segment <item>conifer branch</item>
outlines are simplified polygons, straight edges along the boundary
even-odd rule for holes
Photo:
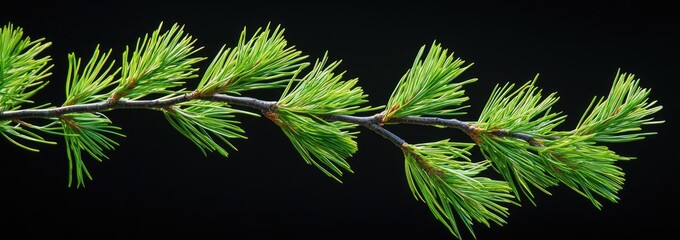
[[[461,238],[459,223],[474,235],[472,224],[477,223],[503,225],[509,214],[506,205],[518,205],[525,197],[533,204],[533,189],[549,194],[548,188],[563,184],[589,199],[595,207],[600,208],[599,196],[615,203],[624,180],[622,169],[614,164],[618,161],[634,159],[620,155],[599,144],[637,141],[655,133],[643,131],[642,126],[662,123],[651,116],[663,108],[647,98],[651,90],[642,88],[633,74],[618,73],[608,96],[594,99],[573,131],[553,130],[567,118],[559,112],[552,112],[552,106],[559,99],[554,92],[545,96],[535,84],[537,77],[516,88],[514,84],[496,86],[477,121],[464,121],[448,117],[465,114],[467,97],[462,87],[478,79],[458,80],[459,76],[471,66],[434,41],[427,50],[425,45],[418,52],[412,66],[400,79],[385,106],[364,106],[369,100],[356,79],[345,79],[344,72],[337,69],[342,61],[330,61],[327,54],[313,63],[305,61],[307,57],[286,42],[281,27],[258,29],[250,38],[244,29],[235,47],[221,49],[204,72],[194,90],[186,90],[184,81],[200,77],[195,64],[206,58],[192,56],[202,48],[194,46],[195,40],[176,24],[164,32],[161,27],[139,39],[132,51],[123,51],[120,68],[116,66],[109,51],[101,52],[98,45],[87,63],[70,53],[64,103],[60,106],[42,105],[27,107],[34,95],[47,84],[50,57],[37,57],[50,43],[24,37],[21,29],[10,24],[0,30],[0,134],[13,144],[32,151],[38,150],[21,142],[57,144],[44,138],[40,134],[58,135],[64,138],[70,171],[68,185],[84,186],[85,179],[93,179],[83,160],[85,153],[98,162],[108,158],[106,151],[112,150],[119,144],[111,137],[125,137],[104,113],[121,109],[148,109],[162,112],[169,124],[198,147],[204,155],[214,151],[227,158],[226,146],[236,149],[229,139],[246,138],[245,130],[240,128],[236,115],[263,116],[278,125],[305,162],[339,182],[344,171],[353,172],[347,160],[357,151],[356,128],[361,126],[388,140],[403,152],[407,183],[416,199],[425,203],[434,216],[456,237]],[[412,144],[387,129],[394,124],[424,125],[457,129],[468,135],[473,143],[454,142],[447,139],[433,142]],[[272,101],[242,96],[245,92],[259,89],[284,89],[278,100]],[[478,146],[486,160],[472,161],[469,149]],[[504,179],[496,180],[478,175],[491,167]],[[32,123],[28,119],[41,119],[48,122],[43,125]],[[381,110],[373,115],[358,115]]]

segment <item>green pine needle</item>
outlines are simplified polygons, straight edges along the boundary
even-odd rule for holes
[[[629,142],[644,139],[645,136],[655,134],[655,132],[641,132],[641,125],[659,124],[665,121],[653,121],[651,115],[662,109],[662,106],[654,106],[657,101],[649,101],[648,97],[651,90],[639,87],[640,79],[635,79],[635,75],[631,74],[617,72],[614,83],[607,98],[602,97],[593,108],[593,104],[597,98],[594,98],[574,131],[578,135],[585,135],[594,134],[593,141],[602,142]]]
[[[20,109],[22,104],[34,102],[30,98],[49,83],[43,80],[52,74],[49,71],[53,65],[49,64],[50,56],[38,57],[44,50],[52,44],[49,42],[44,42],[44,39],[31,40],[29,37],[24,37],[22,28],[14,27],[11,23],[0,29],[0,112]],[[48,141],[30,130],[36,130],[42,132],[51,132],[50,126],[42,127],[29,125],[23,122],[15,124],[9,120],[4,120],[0,122],[0,134],[10,142],[21,148],[31,151],[38,151],[38,149],[29,146],[19,141],[24,140],[37,143],[50,144],[57,144],[54,142]],[[37,109],[45,107],[49,104],[38,106],[32,108]]]
[[[322,59],[316,61],[312,70],[299,81],[291,91],[291,87],[294,81],[291,80],[278,102],[278,104],[293,112],[318,115],[323,114],[344,114],[348,115],[374,110],[378,108],[366,107],[359,106],[367,102],[366,95],[361,87],[356,86],[358,79],[342,80],[344,73],[335,74],[334,72],[342,61],[337,61],[327,64],[328,58],[327,52]]]
[[[93,158],[101,162],[104,159],[108,159],[103,150],[112,150],[119,144],[105,135],[114,135],[124,137],[120,132],[120,128],[112,125],[110,120],[104,115],[99,113],[74,113],[63,116],[61,119],[66,145],[67,155],[69,162],[69,172],[68,187],[72,186],[74,174],[76,176],[76,187],[84,187],[84,176],[91,180],[92,178],[84,163],[82,156],[82,151],[86,152]]]
[[[327,175],[338,181],[342,173],[341,168],[351,172],[350,166],[345,159],[353,155],[357,150],[357,145],[354,140],[356,133],[346,131],[356,127],[356,125],[342,122],[328,122],[317,117],[318,115],[333,114],[352,114],[374,110],[375,108],[359,106],[364,103],[367,96],[360,87],[356,86],[357,79],[342,81],[343,73],[338,74],[332,73],[340,63],[339,61],[326,64],[328,58],[326,53],[323,59],[316,61],[312,70],[299,81],[291,80],[278,102],[276,112],[268,117],[278,124],[307,163],[315,166]],[[292,88],[294,82],[298,84]]]
[[[211,152],[216,151],[227,158],[228,153],[216,140],[216,138],[233,149],[238,150],[227,140],[231,138],[247,138],[241,134],[245,132],[238,125],[238,121],[233,119],[236,114],[246,114],[255,116],[259,115],[244,111],[232,109],[227,104],[204,101],[193,101],[176,105],[171,108],[164,109],[163,113],[168,121],[175,129],[194,143],[201,151],[205,156],[209,150]]]
[[[534,79],[526,83],[513,91],[514,84],[506,84],[502,87],[496,86],[480,115],[479,120],[475,123],[476,127],[488,130],[499,129],[503,129],[512,132],[521,132],[527,134],[538,136],[548,135],[554,128],[564,121],[565,115],[551,112],[551,107],[556,103],[559,98],[555,96],[556,92],[544,97],[542,95],[542,91],[534,85],[538,77],[538,74]]]
[[[272,118],[281,128],[285,135],[288,137],[295,148],[301,155],[307,164],[315,166],[328,176],[340,182],[343,182],[338,178],[343,175],[342,169],[352,173],[352,171],[346,159],[352,156],[358,149],[357,144],[354,139],[357,132],[349,132],[355,129],[356,125],[343,122],[328,122],[320,118],[303,116],[290,111],[285,108],[277,108],[276,115]]]
[[[43,39],[32,40],[28,37],[24,37],[22,28],[15,28],[11,23],[0,29],[0,112],[18,109],[22,103],[33,103],[29,98],[49,83],[43,80],[52,74],[48,71],[54,66],[48,63],[52,58],[48,56],[40,57],[38,55],[51,45],[50,41],[45,43]]]
[[[602,205],[595,197],[599,196],[613,202],[618,202],[617,192],[621,190],[625,179],[621,168],[615,165],[617,161],[633,159],[629,157],[623,157],[603,146],[595,145],[599,142],[611,143],[635,141],[656,133],[650,132],[642,132],[641,126],[646,125],[663,123],[663,121],[652,121],[651,115],[661,110],[663,106],[654,106],[657,101],[649,101],[648,97],[650,90],[639,87],[639,81],[633,74],[629,74],[617,72],[614,82],[609,94],[606,98],[602,97],[593,105],[597,99],[595,97],[575,129],[570,132],[554,134],[562,137],[555,140],[548,140],[544,141],[545,148],[538,149],[540,154],[545,160],[546,170],[553,176],[569,187],[590,200],[599,209]]]
[[[458,58],[454,58],[452,54],[448,55],[448,50],[443,48],[435,42],[431,46],[424,60],[420,60],[425,50],[425,46],[421,47],[412,66],[400,80],[397,86],[394,90],[388,102],[385,112],[384,120],[385,122],[394,117],[419,116],[423,115],[438,116],[448,116],[466,114],[461,110],[468,107],[460,105],[469,99],[464,94],[464,90],[461,90],[462,86],[469,83],[475,82],[478,79],[471,79],[455,82],[456,78],[468,68],[472,65],[463,66],[465,62]]]
[[[153,32],[151,36],[145,35],[144,39],[138,39],[135,49],[128,59],[129,52],[127,49],[123,54],[122,60],[121,77],[118,87],[114,90],[114,98],[125,97],[129,99],[139,99],[148,95],[155,94],[159,94],[168,97],[172,96],[181,92],[176,89],[171,89],[184,85],[183,80],[193,78],[197,76],[195,73],[198,69],[193,67],[192,65],[204,59],[200,57],[189,57],[201,48],[195,49],[193,45],[196,40],[189,35],[184,33],[183,28],[175,24],[168,30],[162,33],[162,22],[158,29]]]
[[[198,85],[197,91],[206,94],[220,93],[225,92],[235,94],[239,94],[244,91],[259,89],[278,88],[285,87],[289,78],[293,76],[301,69],[310,64],[303,61],[308,56],[301,56],[301,52],[296,50],[293,46],[287,46],[287,42],[283,36],[284,30],[278,26],[272,32],[268,26],[263,30],[258,28],[251,38],[247,40],[246,29],[241,34],[237,46],[232,49],[223,47],[208,67],[205,74]]]
[[[529,201],[533,203],[533,197],[532,186],[545,193],[550,194],[546,188],[557,185],[557,181],[546,172],[542,157],[535,153],[534,147],[525,141],[512,138],[499,138],[493,135],[494,130],[504,130],[510,133],[516,132],[526,134],[536,138],[540,138],[550,135],[553,129],[564,121],[565,116],[551,112],[551,107],[558,99],[553,92],[543,98],[541,90],[534,85],[537,79],[538,75],[515,90],[515,85],[507,83],[502,87],[496,86],[480,115],[479,120],[474,125],[478,128],[479,146],[484,156],[492,161],[494,168],[507,180],[516,196],[521,200],[521,195],[526,195]]]
[[[634,75],[618,74],[608,98],[601,98],[596,105],[591,104],[575,130],[568,132],[553,131],[563,120],[564,116],[550,112],[550,108],[558,100],[552,94],[542,99],[540,91],[533,86],[535,79],[512,92],[513,84],[495,89],[475,126],[478,127],[479,145],[484,155],[493,162],[495,169],[508,181],[518,197],[520,191],[532,199],[531,185],[548,194],[547,188],[561,182],[587,198],[599,209],[602,205],[595,197],[599,196],[613,202],[618,200],[617,194],[624,182],[624,174],[615,163],[620,160],[628,160],[632,158],[620,156],[606,147],[596,145],[597,142],[627,142],[641,139],[653,133],[641,132],[641,125],[662,123],[664,121],[654,121],[648,116],[660,110],[662,106],[653,106],[656,102],[648,102],[649,89],[639,88],[639,80],[634,80]],[[493,132],[501,129],[510,133],[517,132],[533,137],[533,142],[512,138],[500,138]]]
[[[619,166],[615,165],[616,161],[623,160],[628,160],[632,158],[620,156],[603,146],[596,146],[592,136],[570,136],[552,141],[545,141],[545,147],[539,150],[540,155],[544,159],[545,169],[549,170],[550,174],[569,187],[590,200],[598,209],[602,206],[596,198],[595,194],[613,202],[618,202],[617,192],[622,189],[624,181],[624,174]]]
[[[56,144],[56,142],[46,140],[39,135],[25,128],[28,128],[51,134],[55,134],[56,129],[53,127],[54,123],[51,123],[44,126],[32,126],[34,125],[27,126],[27,123],[19,124],[12,125],[10,120],[5,120],[0,122],[0,134],[4,137],[9,141],[17,146],[27,150],[35,152],[39,152],[39,150],[21,143],[18,139],[21,139],[44,144]]]
[[[521,200],[523,194],[534,205],[532,188],[534,187],[544,193],[551,195],[547,188],[558,185],[557,180],[549,174],[545,167],[543,157],[537,154],[533,147],[524,141],[512,138],[500,138],[484,133],[480,135],[480,149],[485,158],[490,160],[493,164],[494,169],[507,181],[516,197]]]
[[[114,76],[120,70],[118,69],[111,73],[114,62],[112,61],[107,68],[106,63],[111,52],[110,50],[100,56],[99,46],[97,46],[90,60],[81,72],[81,58],[76,58],[74,53],[68,55],[69,65],[69,70],[67,74],[66,89],[66,100],[64,105],[71,105],[79,103],[85,103],[99,101],[106,99],[109,94],[97,94],[114,84]]]
[[[477,221],[489,227],[491,222],[502,226],[509,214],[507,208],[501,204],[516,204],[510,192],[510,188],[506,182],[476,176],[490,166],[490,162],[486,161],[474,163],[468,159],[469,149],[475,144],[450,142],[447,140],[435,142],[404,146],[403,150],[405,158],[405,167],[408,184],[416,199],[425,202],[434,216],[446,226],[457,239],[461,237],[458,226],[459,221],[474,235],[472,225]]]

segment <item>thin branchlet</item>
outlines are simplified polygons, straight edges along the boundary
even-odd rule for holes
[[[121,99],[112,104],[110,101],[103,101],[94,103],[71,105],[46,109],[28,109],[0,112],[0,120],[11,119],[36,118],[50,118],[57,117],[71,113],[88,112],[97,112],[108,111],[116,109],[160,109],[196,99],[219,102],[256,109],[264,112],[269,110],[277,103],[270,101],[265,101],[248,97],[231,96],[223,94],[216,94],[208,96],[195,97],[195,94],[187,93],[170,98],[153,100],[127,100]]]
[[[151,100],[119,100],[112,104],[110,101],[104,101],[92,103],[71,105],[46,109],[28,109],[0,112],[0,120],[11,119],[36,118],[53,118],[71,113],[88,112],[97,112],[108,111],[116,109],[164,109],[180,103],[191,101],[197,99],[209,101],[226,103],[232,105],[245,107],[261,111],[265,116],[276,109],[277,102],[273,101],[267,101],[249,97],[232,96],[224,94],[216,94],[205,96],[198,96],[192,92],[165,99]],[[367,128],[379,135],[384,137],[397,146],[400,147],[405,141],[396,135],[385,129],[382,125],[387,123],[420,125],[431,126],[443,126],[460,130],[467,134],[474,140],[475,130],[475,126],[467,122],[456,119],[448,119],[433,117],[407,117],[393,118],[386,122],[382,122],[383,114],[377,114],[370,116],[359,116],[332,114],[330,115],[321,115],[322,118],[331,121],[337,121],[357,124]],[[495,130],[490,133],[498,137],[509,137],[523,140],[535,146],[541,145],[537,139],[530,135],[522,133],[509,132],[506,130]]]
[[[370,130],[392,142],[395,146],[400,147],[407,143],[407,142],[395,134],[384,128],[381,123],[383,116],[382,114],[375,114],[377,115],[363,117],[347,115],[326,115],[320,116],[328,121],[338,121],[356,124],[364,127]]]

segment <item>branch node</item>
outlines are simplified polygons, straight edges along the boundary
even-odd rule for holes
[[[122,95],[119,95],[118,92],[114,92],[111,96],[111,97],[108,98],[106,102],[106,105],[111,106],[115,105],[122,97]]]
[[[284,127],[286,126],[282,123],[284,122],[280,120],[276,113],[276,112],[278,104],[279,103],[269,104],[268,108],[262,110],[262,114],[268,119],[272,121],[278,125],[282,127]]]
[[[71,128],[74,132],[79,133],[81,128],[79,125],[74,122],[72,117],[70,116],[61,115],[60,117],[59,115],[59,119],[61,119],[63,123],[67,124],[69,128]]]
[[[192,100],[200,97],[201,95],[202,94],[198,91],[194,91],[186,95],[187,100]]]
[[[482,132],[486,130],[478,127],[471,124],[468,124],[469,127],[467,129],[463,129],[463,130],[471,139],[474,142],[478,145],[482,143],[482,141],[480,135],[479,136],[480,132]]]

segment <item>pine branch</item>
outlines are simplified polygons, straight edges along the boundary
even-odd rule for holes
[[[327,54],[313,64],[305,61],[307,57],[286,42],[281,27],[259,29],[250,37],[243,31],[235,48],[221,48],[193,90],[185,90],[184,81],[199,77],[195,64],[205,58],[192,56],[202,48],[193,46],[195,40],[176,24],[163,32],[161,23],[158,29],[138,40],[134,51],[124,51],[120,68],[110,58],[112,50],[102,53],[98,45],[87,63],[70,53],[64,104],[56,107],[45,104],[26,108],[35,94],[47,84],[50,57],[37,57],[49,44],[23,37],[21,29],[8,25],[0,33],[0,134],[17,146],[33,151],[38,149],[22,144],[23,140],[38,143],[57,144],[44,138],[40,134],[64,136],[69,167],[68,186],[84,187],[85,179],[93,179],[83,160],[83,152],[99,162],[109,157],[105,153],[119,145],[112,137],[125,137],[104,113],[124,109],[147,109],[162,112],[169,124],[190,141],[204,154],[214,151],[227,158],[229,149],[237,150],[229,139],[247,138],[236,115],[264,116],[279,126],[306,163],[314,166],[333,179],[340,181],[343,171],[352,172],[348,159],[357,151],[357,127],[364,127],[391,142],[404,153],[406,179],[415,198],[425,203],[435,217],[456,237],[460,238],[459,223],[474,235],[473,223],[504,225],[508,212],[506,205],[518,205],[523,196],[533,203],[534,188],[550,195],[548,188],[563,184],[589,199],[599,209],[599,197],[615,202],[624,181],[622,169],[615,165],[617,161],[633,159],[618,154],[599,144],[636,141],[655,133],[642,131],[642,125],[664,123],[651,118],[662,108],[648,98],[650,90],[642,88],[632,74],[618,73],[608,97],[594,99],[575,129],[570,131],[554,131],[567,117],[551,110],[557,99],[554,93],[544,96],[536,85],[536,78],[516,88],[511,83],[495,88],[477,121],[464,121],[447,117],[464,114],[462,105],[468,98],[461,87],[477,79],[458,81],[458,76],[471,66],[434,42],[425,56],[425,45],[420,49],[412,66],[399,81],[386,106],[366,106],[368,97],[355,79],[344,79],[344,73],[337,70],[342,61],[329,61]],[[395,124],[422,125],[457,129],[468,135],[472,143],[451,142],[447,140],[412,145],[386,128]],[[250,90],[283,88],[282,94],[276,102],[240,96]],[[472,162],[469,150],[477,145],[486,159]],[[503,179],[497,180],[478,176],[491,166]],[[41,125],[28,122],[36,119],[48,122]],[[380,110],[384,111],[366,116],[357,115]]]

